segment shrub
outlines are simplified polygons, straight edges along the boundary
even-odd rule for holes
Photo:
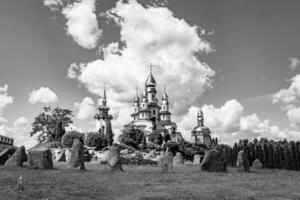
[[[104,135],[101,134],[97,132],[90,132],[86,134],[84,143],[86,144],[84,145],[91,147],[95,147],[97,151],[98,150],[99,150],[105,147],[106,147],[106,140],[104,136]]]
[[[69,131],[71,132],[67,132],[63,137],[62,140],[62,144],[67,147],[70,148],[71,148],[73,144],[73,140],[78,139],[83,143],[84,141],[84,134],[82,133],[80,133],[76,131]]]
[[[141,130],[134,128],[136,127],[131,126],[126,128],[121,132],[123,132],[118,138],[118,140],[122,143],[137,149],[140,146],[145,146],[145,141],[144,134]]]
[[[163,144],[163,139],[164,139],[162,134],[159,132],[155,131],[149,135],[149,141],[153,142],[154,144],[161,145]]]

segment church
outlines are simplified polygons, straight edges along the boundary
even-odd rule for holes
[[[169,133],[172,141],[177,142],[183,139],[181,133],[177,132],[177,127],[176,123],[171,121],[171,113],[169,110],[169,98],[166,91],[166,87],[164,90],[164,94],[162,96],[162,100],[160,105],[157,97],[156,82],[154,77],[152,73],[152,67],[150,64],[150,72],[146,80],[144,90],[140,99],[137,91],[137,93],[133,100],[133,107],[132,120],[131,125],[138,129],[143,131],[147,135],[151,134],[154,130],[159,132],[163,134],[165,133]]]

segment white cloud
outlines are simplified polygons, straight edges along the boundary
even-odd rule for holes
[[[24,145],[27,148],[29,148],[33,146],[37,143],[35,137],[30,137],[31,126],[30,125],[29,121],[24,117],[20,117],[14,122],[12,127],[8,126],[5,124],[1,124],[0,127],[0,134],[5,136],[10,137],[14,139],[14,145],[16,146],[20,146]]]
[[[3,112],[5,108],[9,105],[13,103],[14,100],[13,97],[8,95],[8,86],[7,84],[2,87],[0,85],[0,123],[3,123],[7,121],[3,116]]]
[[[286,130],[282,130],[277,126],[271,125],[269,119],[262,120],[254,113],[250,115],[244,115],[244,107],[236,100],[228,100],[224,105],[219,108],[215,108],[214,106],[210,105],[204,105],[202,109],[204,114],[204,122],[207,127],[210,128],[213,137],[218,137],[220,142],[225,143],[232,144],[240,139],[244,139],[265,138],[277,140],[288,139],[294,139],[299,140],[300,134],[295,132]],[[178,124],[181,129],[185,138],[189,140],[192,128],[196,126],[196,119],[198,108],[196,107],[191,107],[186,115],[182,119]]]
[[[299,67],[300,63],[300,59],[296,57],[292,57],[294,58],[289,58],[290,63],[289,67],[291,71],[292,69],[292,71],[296,69],[298,65]]]
[[[287,115],[290,121],[292,126],[295,127],[297,127],[297,125],[300,125],[300,107],[294,107],[289,109],[288,108]]]
[[[94,101],[89,97],[85,97],[82,101],[83,102],[77,102],[75,103],[75,107],[78,111],[77,115],[76,115],[78,119],[83,120],[89,120],[93,119],[93,118],[95,114],[95,110],[96,110]]]
[[[33,91],[29,93],[29,99],[28,99],[31,104],[40,103],[53,103],[58,101],[58,97],[57,96],[50,88],[46,87],[41,87],[41,88],[37,90],[33,90]]]
[[[64,4],[63,0],[44,0],[44,6],[48,7],[53,11],[58,11]]]
[[[66,25],[66,30],[68,35],[72,36],[73,40],[81,46],[88,49],[91,49],[96,47],[100,38],[102,34],[102,30],[98,28],[98,23],[97,18],[95,12],[95,0],[79,0],[81,1],[76,1],[68,5],[62,9],[62,13],[67,20]]]
[[[71,79],[75,79],[78,75],[80,73],[79,68],[76,63],[73,63],[69,66],[68,71],[67,77]]]
[[[152,63],[155,65],[153,72],[157,82],[157,89],[161,91],[165,82],[167,84],[168,92],[172,109],[173,115],[181,115],[186,112],[190,105],[196,104],[204,91],[208,88],[212,86],[212,78],[216,73],[205,63],[200,61],[195,54],[208,53],[213,51],[210,44],[198,34],[200,27],[188,24],[184,19],[176,18],[168,8],[147,6],[147,9],[134,0],[130,0],[128,3],[118,2],[116,6],[107,13],[109,17],[115,16],[112,18],[120,27],[120,41],[126,45],[121,47],[117,41],[100,48],[103,53],[103,58],[71,68],[72,72],[76,70],[80,72],[77,76],[77,80],[85,85],[90,92],[94,94],[101,95],[104,81],[107,81],[109,85],[108,96],[109,104],[111,111],[118,110],[114,114],[119,126],[129,123],[132,104],[132,100],[135,94],[135,86],[143,87],[145,81],[149,73],[148,63]],[[70,72],[72,79],[74,74]]]

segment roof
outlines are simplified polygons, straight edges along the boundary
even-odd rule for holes
[[[146,81],[146,86],[156,85],[156,82],[153,76],[152,72],[151,71]]]
[[[209,128],[204,126],[197,126],[191,131],[194,132],[205,134],[210,134],[211,132]]]

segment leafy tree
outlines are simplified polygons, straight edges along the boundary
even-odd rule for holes
[[[75,139],[79,139],[82,144],[84,142],[84,138],[85,138],[84,134],[73,130],[74,131],[67,132],[62,138],[62,144],[67,147],[70,148],[72,147],[73,143],[73,142]]]
[[[164,139],[162,134],[160,132],[156,131],[155,131],[149,135],[149,141],[150,141],[158,145],[162,145],[163,143],[163,139]]]
[[[264,168],[269,168],[269,149],[267,143],[268,142],[264,142],[263,147],[263,164]]]
[[[144,147],[145,147],[146,143],[144,136],[144,133],[140,130],[134,127],[133,125],[122,130],[122,134],[118,137],[118,140],[122,143],[130,146],[136,148],[140,147],[138,146],[140,145]]]
[[[95,147],[97,151],[98,150],[99,150],[105,147],[106,147],[106,140],[103,134],[101,134],[97,132],[88,132],[90,133],[86,133],[85,140],[85,145],[91,147]]]
[[[43,143],[49,141],[54,141],[56,137],[55,136],[55,128],[60,121],[62,126],[67,126],[72,123],[73,123],[72,119],[71,119],[73,115],[73,111],[72,111],[68,109],[62,109],[58,107],[52,110],[50,106],[49,107],[45,107],[43,108],[43,112],[41,113],[37,116],[32,124],[32,130],[30,134],[31,136],[36,135],[37,135],[37,140],[39,143]]]

